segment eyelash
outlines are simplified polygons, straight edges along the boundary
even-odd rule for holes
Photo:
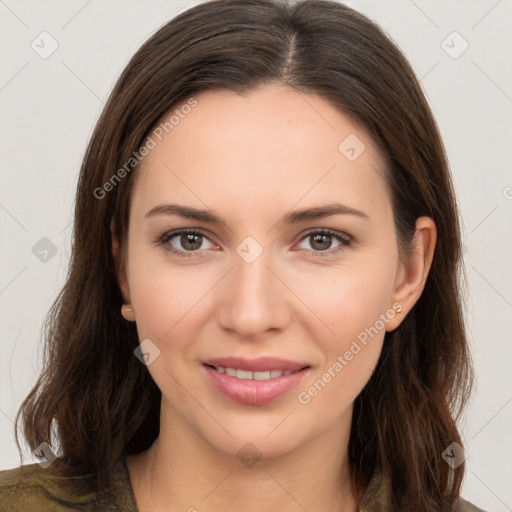
[[[305,249],[300,249],[310,252],[316,257],[325,257],[340,253],[352,244],[353,240],[349,235],[336,231],[328,229],[318,229],[309,231],[300,239],[299,243],[310,237],[317,235],[329,235],[339,241],[340,245],[336,248],[323,251],[313,251]],[[156,242],[160,245],[167,251],[179,257],[190,258],[200,254],[201,250],[191,251],[183,251],[176,249],[166,242],[179,235],[188,234],[197,235],[208,238],[207,234],[200,230],[189,228],[182,229],[166,233]]]

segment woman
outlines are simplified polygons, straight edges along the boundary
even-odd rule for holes
[[[84,158],[76,198],[74,242],[68,279],[51,312],[47,327],[48,358],[40,379],[19,410],[25,439],[44,461],[0,473],[1,510],[116,510],[145,512],[162,510],[450,511],[480,511],[459,496],[464,474],[463,443],[455,423],[470,396],[472,375],[459,294],[460,237],[457,212],[447,162],[436,125],[414,73],[401,53],[375,24],[346,6],[328,1],[215,0],[191,8],[166,24],[140,48],[121,75],[99,120]]]

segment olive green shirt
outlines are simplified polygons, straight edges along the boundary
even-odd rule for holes
[[[100,495],[94,490],[94,483],[91,477],[84,477],[66,478],[59,474],[58,463],[54,463],[45,469],[37,463],[22,466],[8,470],[0,471],[0,512],[68,512],[72,511],[103,512],[138,512],[130,480],[125,457],[121,457],[112,475],[111,484],[108,491]],[[378,478],[374,475],[364,494],[361,512],[373,512],[381,509],[379,505],[382,499],[376,491]],[[457,507],[458,512],[485,512],[466,501],[460,499]]]

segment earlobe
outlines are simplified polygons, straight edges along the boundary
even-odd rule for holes
[[[121,308],[121,314],[125,320],[130,321],[135,321],[135,315],[132,307],[131,304],[123,304]]]
[[[416,222],[416,228],[412,248],[407,258],[407,261],[402,264],[399,278],[392,297],[391,304],[398,303],[401,305],[401,311],[387,324],[386,331],[392,331],[398,327],[405,316],[412,308],[422,294],[432,264],[437,237],[437,231],[434,221],[429,217],[419,217]]]

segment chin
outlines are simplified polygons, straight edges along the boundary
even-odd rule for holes
[[[204,432],[204,438],[213,448],[229,456],[239,458],[242,462],[247,458],[261,459],[278,457],[294,450],[298,447],[307,442],[307,433],[300,430],[304,428],[289,419],[282,420],[288,415],[289,411],[279,414],[270,421],[259,421],[244,415],[236,421],[225,421],[221,424],[226,430],[220,428],[213,431]]]

